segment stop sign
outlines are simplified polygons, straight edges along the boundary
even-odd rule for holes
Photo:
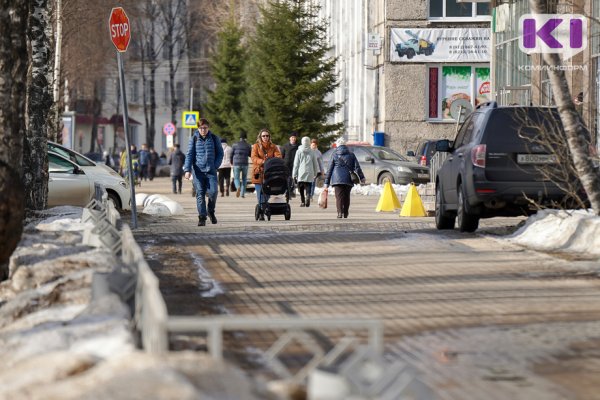
[[[122,7],[117,7],[112,9],[109,20],[109,30],[112,42],[119,52],[126,52],[130,39],[130,26],[129,19]]]

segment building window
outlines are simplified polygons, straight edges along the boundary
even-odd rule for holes
[[[176,93],[177,103],[181,105],[182,103],[183,105],[184,95],[184,86],[183,82],[177,82],[176,85]]]
[[[467,2],[458,3],[457,0],[429,0],[429,19],[435,20],[438,19],[457,19],[466,18],[471,19],[475,18],[483,20],[490,20],[490,2],[483,3]]]
[[[164,99],[163,97],[164,103],[165,105],[169,105],[170,99],[170,94],[169,83],[168,81],[164,81],[163,83],[164,93]]]
[[[134,103],[138,103],[139,101],[139,80],[135,79],[132,79],[130,85],[131,85],[130,94],[130,102]]]
[[[428,118],[432,120],[438,120],[455,121],[450,112],[450,108],[453,102],[459,100],[463,100],[471,104],[473,108],[480,104],[491,100],[490,95],[490,67],[481,65],[456,65],[452,66],[433,66],[429,68],[429,83]]]

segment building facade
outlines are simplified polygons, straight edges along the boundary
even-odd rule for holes
[[[333,55],[339,57],[338,71],[341,84],[335,94],[335,100],[343,102],[344,106],[335,117],[336,121],[345,121],[347,139],[373,142],[374,132],[384,132],[384,144],[403,153],[415,149],[421,139],[453,138],[456,126],[455,111],[460,103],[464,109],[475,107],[479,102],[490,100],[490,3],[460,3],[455,0],[323,0],[323,14],[331,21],[329,32]]]

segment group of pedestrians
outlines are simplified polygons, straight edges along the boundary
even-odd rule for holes
[[[233,186],[237,197],[244,197],[248,175],[255,188],[258,203],[267,202],[262,189],[264,174],[264,164],[270,158],[278,157],[283,159],[292,179],[289,185],[293,188],[296,184],[300,195],[301,207],[309,207],[313,198],[316,180],[320,175],[324,175],[324,190],[328,191],[329,185],[335,188],[337,218],[347,218],[349,214],[350,192],[353,186],[350,172],[355,172],[364,184],[365,178],[356,157],[348,150],[342,137],[336,141],[336,148],[326,173],[323,168],[322,155],[317,148],[317,141],[304,136],[298,146],[298,132],[291,132],[288,143],[280,148],[272,142],[270,131],[266,128],[260,130],[254,144],[250,146],[246,141],[246,137],[243,133],[237,142],[232,146],[211,132],[208,120],[201,118],[198,122],[198,128],[191,137],[186,156],[179,149],[179,145],[175,145],[175,150],[169,157],[174,192],[181,193],[181,178],[175,173],[182,170],[185,178],[193,181],[198,213],[198,226],[204,226],[209,218],[212,224],[217,224],[215,208],[218,195],[229,196],[231,184],[231,174],[233,170]],[[247,163],[250,156],[251,166]]]
[[[156,175],[156,169],[159,163],[160,156],[158,154],[152,147],[149,148],[147,144],[143,144],[141,150],[137,151],[137,146],[132,144],[130,147],[131,161],[134,180],[135,185],[141,185],[141,182],[148,180],[152,181]],[[127,152],[123,148],[120,154],[119,172],[123,177],[127,177],[128,175]],[[105,158],[109,155],[106,153]]]

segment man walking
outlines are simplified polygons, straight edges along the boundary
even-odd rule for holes
[[[292,179],[292,175],[295,157],[299,146],[297,142],[298,138],[298,133],[294,131],[290,133],[289,139],[289,143],[287,143],[281,147],[281,154],[284,161],[284,165],[287,167],[290,179],[289,185],[290,189],[291,197],[295,197],[295,187],[294,183]]]
[[[240,197],[244,198],[247,184],[248,160],[251,154],[251,146],[246,141],[246,134],[242,133],[240,136],[240,140],[232,146],[231,161],[233,168],[234,182],[236,189],[236,197]],[[241,174],[241,181],[240,178],[240,172]]]
[[[219,137],[209,131],[209,123],[207,119],[201,118],[198,122],[198,129],[190,139],[184,166],[184,177],[189,180],[193,177],[193,183],[196,194],[197,209],[199,214],[199,219],[198,226],[206,226],[207,214],[210,219],[212,224],[217,224],[217,219],[215,213],[215,208],[218,191],[218,185],[217,172],[223,158],[223,151]],[[207,206],[205,196],[208,196],[208,208]]]
[[[140,175],[140,181],[143,180],[147,180],[149,176],[148,165],[149,167],[149,156],[148,145],[144,143],[142,146],[142,148],[139,153]]]
[[[177,193],[181,194],[182,190],[182,180],[183,168],[185,161],[185,156],[181,150],[179,144],[174,144],[174,151],[170,153],[168,159],[168,163],[170,166],[170,174],[172,182],[172,190],[174,194]]]

